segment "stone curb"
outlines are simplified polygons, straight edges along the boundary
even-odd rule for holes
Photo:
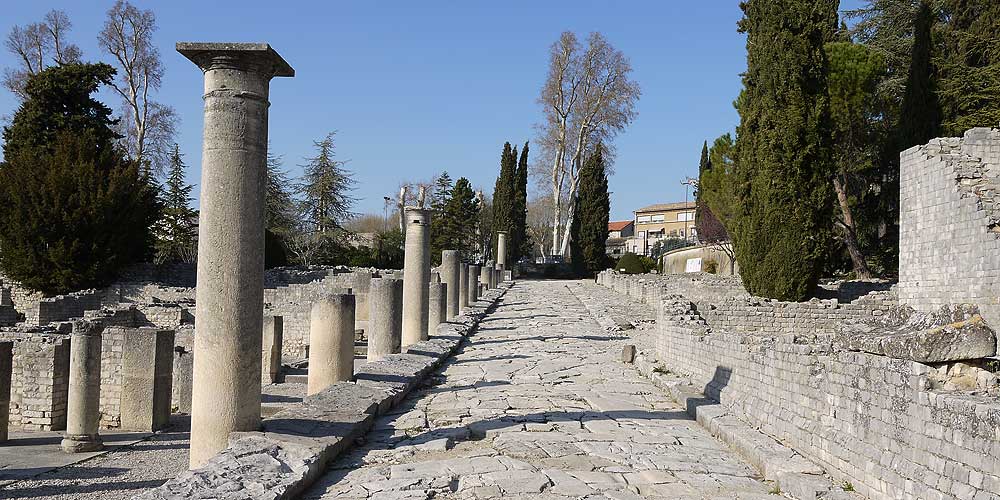
[[[841,487],[834,485],[821,468],[792,449],[745,423],[716,401],[707,397],[695,388],[686,377],[658,372],[657,358],[649,353],[636,349],[632,364],[640,374],[662,389],[704,428],[735,451],[760,472],[766,480],[775,481],[782,494],[797,500],[857,500],[864,497],[845,491]],[[577,295],[596,321],[607,330],[614,330],[615,321],[596,315],[591,302]]]
[[[406,353],[396,354],[360,366],[355,374],[355,382],[341,382],[263,420],[261,431],[231,433],[227,448],[214,457],[204,467],[186,472],[156,488],[133,497],[140,500],[208,499],[229,500],[275,500],[295,498],[324,473],[328,463],[348,449],[371,428],[376,416],[384,414],[397,404],[431,372],[438,367],[459,348],[464,338],[474,332],[484,316],[494,309],[498,301],[514,283],[506,282],[482,295],[479,301],[451,322],[439,324],[434,338],[409,346]]]

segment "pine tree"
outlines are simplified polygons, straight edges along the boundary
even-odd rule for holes
[[[300,209],[301,214],[299,227],[291,241],[292,250],[303,264],[320,263],[332,264],[336,262],[338,248],[345,233],[342,224],[352,216],[351,208],[356,200],[350,195],[355,183],[351,173],[345,168],[346,162],[335,160],[334,133],[330,133],[323,140],[314,142],[317,152],[316,156],[307,159],[307,164],[303,166],[303,181],[299,187]]]
[[[468,179],[462,177],[457,180],[452,191],[452,195],[445,205],[442,220],[442,238],[443,248],[457,250],[462,259],[470,260],[476,256],[476,228],[480,213],[480,207],[475,194]]]
[[[900,113],[897,150],[904,150],[915,145],[922,145],[938,135],[941,124],[941,112],[935,87],[935,70],[932,61],[932,29],[934,21],[934,15],[931,7],[927,1],[922,1],[915,19],[913,29],[914,33],[910,63],[907,79],[905,84]]]
[[[943,110],[942,126],[946,135],[959,136],[971,127],[996,127],[1000,119],[1000,3],[996,0],[942,0],[942,18],[947,20],[940,32],[941,47],[937,67],[939,71],[939,95]]]
[[[265,197],[265,267],[269,268],[287,265],[289,261],[288,252],[289,239],[294,235],[297,224],[296,203],[290,190],[291,182],[287,174],[282,168],[282,157],[272,153],[269,145],[266,162]]]
[[[5,275],[29,288],[50,294],[102,286],[114,279],[122,267],[149,257],[153,241],[150,229],[159,214],[156,196],[149,179],[140,174],[137,164],[126,161],[113,145],[114,135],[110,109],[91,97],[101,83],[107,84],[114,70],[104,64],[65,64],[44,70],[31,78],[24,89],[26,97],[4,133],[4,162],[0,167],[0,267]]]
[[[517,162],[517,147],[512,148],[509,142],[506,142],[502,153],[500,173],[496,181],[493,197],[492,206],[493,219],[492,228],[494,234],[505,230],[508,234],[508,243],[507,261],[508,268],[513,260],[515,251],[510,239],[513,235],[513,228],[515,195],[514,191]],[[496,249],[496,238],[494,235],[491,239],[491,249]]]
[[[511,247],[513,252],[512,261],[517,262],[526,257],[530,257],[532,247],[527,228],[527,193],[529,143],[525,142],[519,158],[515,175],[513,213],[513,243]]]
[[[744,89],[737,101],[741,122],[738,129],[736,170],[740,201],[730,233],[745,286],[754,295],[785,300],[803,300],[814,290],[823,269],[830,236],[832,214],[830,143],[831,129],[826,75],[829,69],[823,43],[831,38],[837,22],[837,0],[746,0],[740,4],[745,14],[739,25],[747,35],[747,70],[743,77]]]
[[[185,174],[186,166],[179,151],[179,145],[175,143],[170,155],[166,182],[160,196],[160,202],[162,207],[160,219],[153,230],[156,237],[156,263],[177,262],[194,263],[197,256],[197,211],[191,208],[193,186],[185,183]]]
[[[578,195],[574,220],[572,225],[574,233],[572,245],[576,249],[574,255],[574,268],[584,275],[590,276],[605,269],[609,264],[606,254],[606,246],[610,208],[607,172],[602,144],[598,143],[594,151],[586,160],[580,172]]]
[[[441,251],[448,249],[447,245],[449,241],[444,226],[444,218],[445,208],[452,196],[453,183],[448,173],[445,171],[435,179],[434,185],[431,194],[431,201],[430,206],[432,211],[431,224],[431,255],[432,265],[439,265],[441,260]]]

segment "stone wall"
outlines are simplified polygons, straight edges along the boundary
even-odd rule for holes
[[[24,310],[25,322],[29,325],[47,325],[54,322],[63,321],[74,318],[80,318],[84,316],[85,311],[99,309],[104,299],[104,291],[91,289],[40,299],[30,307]]]
[[[66,424],[66,407],[68,392],[69,348],[69,336],[61,333],[34,331],[30,329],[10,330],[0,331],[0,340],[14,341],[9,425],[26,430],[63,430]]]
[[[711,307],[710,303],[694,304],[683,295],[664,295],[650,304],[658,309],[656,355],[662,368],[687,377],[709,397],[763,432],[823,466],[838,482],[850,482],[855,490],[872,499],[958,499],[999,500],[1000,483],[1000,400],[986,394],[930,391],[934,368],[922,363],[844,349],[830,332],[837,323],[881,311],[894,300],[889,292],[877,291],[846,305],[827,300],[796,304],[731,298],[738,307]],[[604,272],[598,281],[637,298],[658,295],[657,280]]]
[[[899,300],[919,310],[930,311],[949,303],[972,303],[978,305],[985,319],[995,325],[1000,324],[1000,247],[1000,133],[997,129],[975,128],[966,132],[963,138],[945,138],[933,140],[927,145],[913,147],[901,153],[900,188],[900,213]]]

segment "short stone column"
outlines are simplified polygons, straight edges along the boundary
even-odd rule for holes
[[[369,286],[368,299],[369,307],[367,361],[376,361],[390,354],[399,353],[401,349],[402,313],[403,305],[403,281],[395,278],[372,278]]]
[[[8,437],[9,414],[11,394],[13,357],[13,342],[9,341],[0,342],[0,443],[7,441]]]
[[[190,467],[198,467],[227,446],[232,431],[257,431],[260,425],[260,393],[262,311],[263,305],[265,168],[268,138],[269,81],[276,76],[294,76],[294,71],[269,45],[260,43],[178,43],[176,49],[204,71],[204,121],[198,249],[194,357],[190,458]]]
[[[263,315],[262,342],[262,382],[266,384],[272,384],[280,381],[280,376],[282,357],[283,329],[283,316]]]
[[[60,446],[64,451],[70,453],[86,452],[100,450],[104,447],[98,432],[100,416],[100,395],[102,336],[103,327],[100,323],[81,321],[74,321],[70,339],[69,385],[68,391],[66,432]]]
[[[355,297],[350,294],[333,294],[321,298],[313,304],[310,317],[310,335],[307,380],[307,394],[311,395],[320,392],[334,383],[352,380],[355,336]]]
[[[435,283],[433,282],[429,284],[429,305],[428,328],[429,334],[436,332],[438,325],[447,321],[447,294],[448,284],[439,282]]]
[[[478,282],[479,284],[480,266],[471,264],[470,263],[468,274],[468,286],[467,284],[468,300],[470,305],[478,301],[479,291]]]
[[[501,270],[506,270],[507,266],[507,241],[508,231],[497,231],[497,263],[501,266]]]
[[[479,279],[479,283],[487,290],[491,289],[490,285],[492,269],[487,265],[485,265],[480,268]]]
[[[428,338],[427,333],[429,300],[430,260],[429,244],[430,210],[407,206],[404,211],[404,221],[406,229],[404,259],[402,348]]]
[[[460,312],[464,312],[469,306],[469,289],[468,285],[469,281],[469,265],[465,263],[460,263],[459,288],[459,308]]]
[[[369,318],[369,308],[368,301],[370,280],[374,277],[372,271],[353,271],[351,278],[350,292],[355,296],[355,330],[367,330],[367,326]]]
[[[124,331],[123,350],[122,354],[121,413],[121,430],[142,431],[146,432],[160,430],[168,425],[171,409],[175,332],[171,330],[148,328],[129,328]]]
[[[447,291],[448,295],[447,306],[447,320],[451,320],[458,316],[459,312],[459,292],[460,264],[457,250],[442,250],[442,263],[440,269],[442,282],[447,284]]]

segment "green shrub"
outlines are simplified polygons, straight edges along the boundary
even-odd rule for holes
[[[716,274],[718,273],[718,266],[719,268],[718,262],[712,259],[708,259],[703,262],[703,271],[707,273]]]
[[[619,260],[615,267],[615,270],[629,274],[639,274],[644,273],[648,270],[644,266],[641,258],[637,255],[627,251]]]

